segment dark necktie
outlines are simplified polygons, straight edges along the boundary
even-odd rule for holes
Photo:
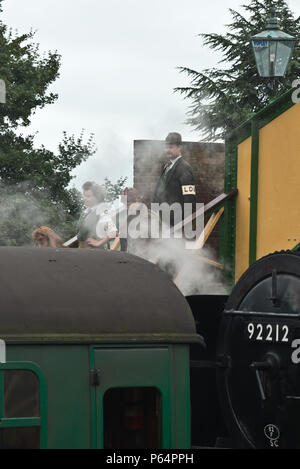
[[[162,177],[165,181],[168,171],[169,167],[173,164],[172,163],[170,160],[165,166],[162,174]]]

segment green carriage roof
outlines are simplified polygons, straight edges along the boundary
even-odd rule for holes
[[[42,249],[23,247],[0,247],[0,339],[15,341],[63,341],[140,342],[188,343],[202,340],[196,333],[193,317],[186,300],[166,274],[156,266],[138,257],[125,253],[100,250],[78,249]]]

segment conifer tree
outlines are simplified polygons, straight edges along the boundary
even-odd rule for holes
[[[229,9],[233,20],[227,27],[227,33],[224,35],[212,33],[208,34],[200,34],[206,47],[223,52],[223,58],[215,68],[198,71],[185,67],[180,67],[180,72],[187,74],[191,81],[189,87],[179,87],[174,90],[181,93],[192,102],[188,112],[187,123],[200,133],[201,137],[208,140],[216,140],[224,137],[226,133],[231,131],[267,105],[274,94],[270,80],[259,77],[251,44],[251,36],[265,30],[272,7],[276,8],[276,15],[279,19],[281,28],[285,32],[294,36],[297,40],[285,77],[276,79],[277,96],[290,88],[293,81],[300,76],[300,17],[295,18],[288,5],[286,0],[250,0],[243,5],[244,13]]]

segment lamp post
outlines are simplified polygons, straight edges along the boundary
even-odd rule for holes
[[[255,35],[251,38],[258,71],[261,77],[270,79],[272,88],[275,95],[275,81],[276,77],[284,77],[296,40],[296,38],[280,30],[279,20],[276,16],[275,8],[271,8],[271,15],[265,30]]]

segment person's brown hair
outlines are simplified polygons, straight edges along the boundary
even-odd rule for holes
[[[86,190],[91,190],[96,199],[98,203],[104,202],[105,198],[105,192],[103,188],[99,185],[94,182],[90,181],[88,181],[84,183],[82,187],[83,192],[88,191]]]
[[[40,247],[63,248],[63,241],[61,237],[53,230],[50,228],[46,226],[41,226],[33,231],[32,236],[33,242],[34,240],[35,247]]]
[[[140,197],[138,191],[134,188],[125,188],[122,195],[127,196],[127,202],[135,202],[140,201]]]

